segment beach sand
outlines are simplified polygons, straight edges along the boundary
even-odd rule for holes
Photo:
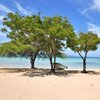
[[[31,76],[25,75],[26,71],[22,71],[18,72],[13,70],[10,72],[8,68],[8,70],[0,69],[0,100],[100,100],[100,74],[98,73],[89,73],[85,74],[81,73],[70,73],[67,75],[55,75],[37,76],[33,77]],[[100,72],[100,70],[95,70],[99,72]]]

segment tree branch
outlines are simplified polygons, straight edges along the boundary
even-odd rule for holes
[[[78,53],[82,59],[84,59],[80,52],[78,52]]]
[[[87,56],[88,51],[85,52],[85,57],[84,57],[86,60]]]

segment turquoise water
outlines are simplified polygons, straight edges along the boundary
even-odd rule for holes
[[[30,60],[27,58],[10,58],[0,57],[0,67],[5,68],[30,68]],[[57,57],[57,62],[58,62],[66,66],[70,69],[78,69],[82,68],[82,59],[79,57],[69,57],[67,58],[62,59],[58,58]],[[94,57],[94,59],[92,56],[91,58],[87,58],[87,68],[100,68],[100,58],[98,58]],[[41,59],[37,59],[35,63],[35,67],[42,68],[50,68],[50,64],[48,59],[43,59],[45,60]]]

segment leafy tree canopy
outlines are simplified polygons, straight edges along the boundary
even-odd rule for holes
[[[100,44],[100,38],[96,35],[98,34],[94,34],[93,32],[87,32],[89,33],[84,34],[86,33],[82,33],[78,34],[76,37],[69,38],[67,42],[68,45],[67,46],[71,48],[73,51],[78,53],[82,59],[83,61],[83,72],[86,72],[86,62],[87,54],[89,51],[93,51],[97,50],[98,46],[99,42]],[[83,53],[82,52],[84,52],[84,56]]]

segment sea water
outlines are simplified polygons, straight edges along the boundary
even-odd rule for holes
[[[17,58],[19,57],[15,58],[13,58],[9,57],[11,58],[4,57],[0,57],[0,68],[30,68],[31,64],[30,66],[30,59],[28,58]],[[79,57],[69,57],[65,58],[62,58],[64,59],[58,58],[57,57],[57,62],[62,64],[66,66],[70,69],[81,69],[83,65],[82,64],[82,59]],[[87,68],[92,69],[96,69],[94,68],[99,69],[100,67],[100,58],[94,57],[88,57],[87,60]],[[50,64],[49,59],[36,59],[35,66],[35,67],[40,68],[50,68]]]

